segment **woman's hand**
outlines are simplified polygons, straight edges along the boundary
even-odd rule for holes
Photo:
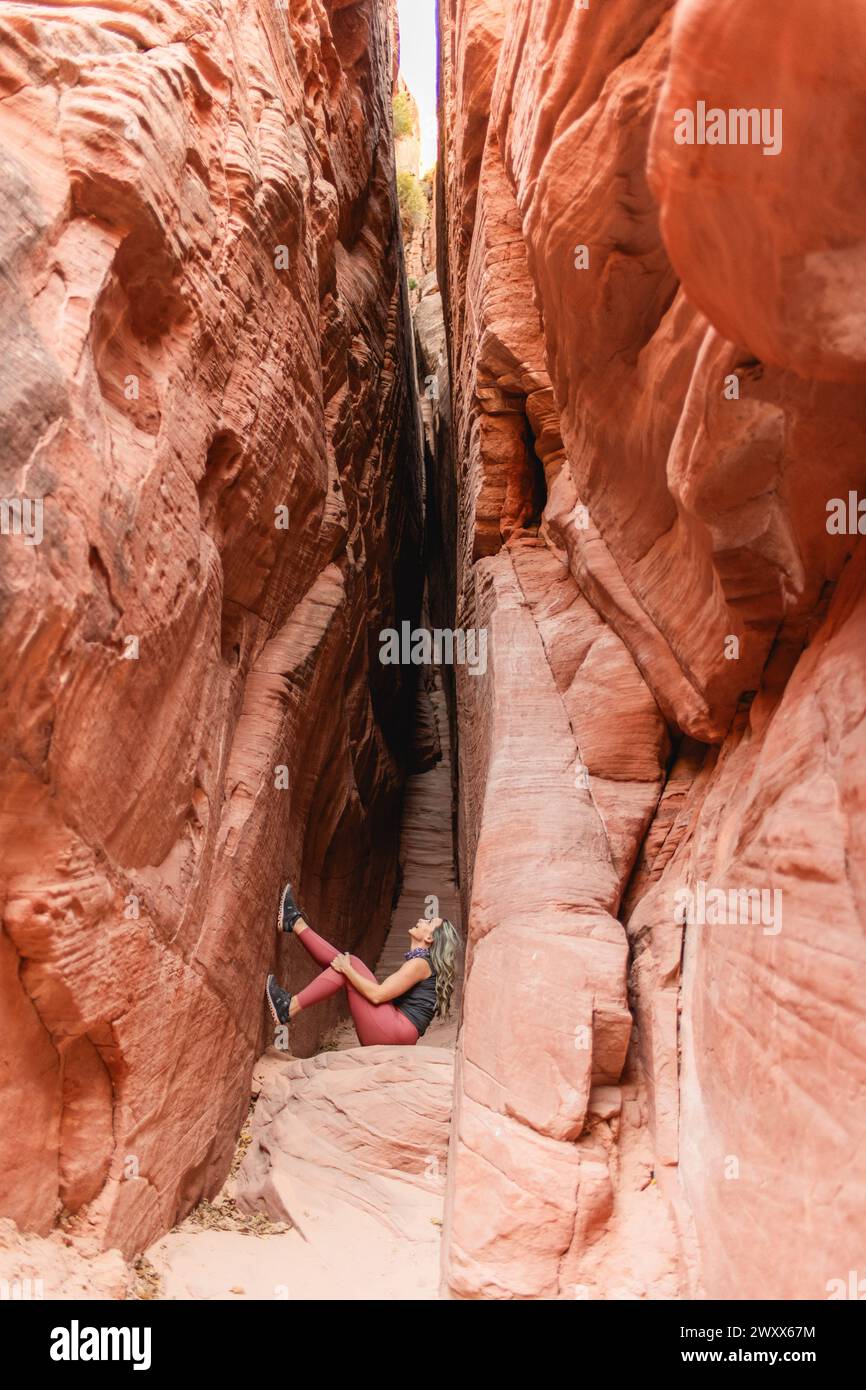
[[[341,974],[345,975],[348,969],[351,969],[351,959],[349,953],[343,953],[336,956],[331,963],[331,968]]]

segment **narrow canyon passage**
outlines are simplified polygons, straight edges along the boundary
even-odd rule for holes
[[[401,69],[396,0],[156,0],[50,6],[0,3],[0,309],[7,350],[0,368],[0,691],[4,757],[0,771],[0,1280],[40,1279],[59,1298],[530,1300],[825,1299],[864,1263],[866,1011],[866,599],[859,490],[866,487],[861,194],[851,151],[866,34],[857,2],[674,0],[439,0],[436,9],[438,159],[422,166],[427,131]],[[414,1045],[359,1047],[341,993],[276,1028],[262,1000],[268,972],[297,995],[318,969],[274,918],[287,878],[315,929],[386,977],[401,966],[418,919],[453,921],[463,944],[453,1009]],[[681,119],[701,98],[730,113],[730,141],[690,139]]]
[[[144,1264],[151,1287],[163,1298],[332,1299],[430,1300],[439,1295],[444,1181],[453,1086],[453,1055],[458,1016],[434,1020],[419,1042],[420,1058],[409,1048],[360,1049],[352,1023],[338,1024],[323,1050],[307,1062],[287,1063],[284,1054],[272,1046],[259,1062],[254,1075],[254,1111],[243,1134],[235,1172],[217,1198],[148,1250]],[[421,767],[407,781],[400,840],[401,889],[375,973],[380,980],[399,967],[408,944],[407,931],[424,911],[442,913],[460,927],[452,827],[452,783],[448,721],[439,673],[433,668],[419,684],[414,758]],[[442,893],[435,904],[427,902],[431,883]],[[294,945],[294,964],[304,959],[301,947]]]

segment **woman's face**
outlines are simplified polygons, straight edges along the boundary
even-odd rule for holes
[[[416,924],[409,932],[410,938],[417,946],[428,947],[432,944],[434,933],[437,927],[441,925],[442,919],[437,917],[431,920],[423,918],[418,920]]]

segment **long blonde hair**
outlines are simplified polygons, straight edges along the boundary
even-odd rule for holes
[[[450,920],[443,919],[440,925],[434,929],[433,937],[429,952],[429,961],[432,969],[435,973],[436,984],[437,1016],[444,1019],[449,1012],[456,980],[460,946],[459,934]]]

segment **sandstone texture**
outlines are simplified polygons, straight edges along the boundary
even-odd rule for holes
[[[857,0],[439,0],[440,160],[434,182],[417,178],[417,112],[397,81],[393,0],[133,0],[51,4],[0,2],[0,738],[0,1295],[57,1297],[509,1299],[822,1299],[863,1267],[866,1224],[866,562],[857,527],[866,466],[863,186],[856,154],[864,107],[864,13]],[[291,1026],[292,1057],[280,1052],[260,995],[269,968],[296,992],[316,971],[297,941],[274,938],[278,893],[289,876],[314,927],[389,973],[403,960],[407,928],[434,903],[466,938],[458,1011],[412,1048],[357,1048],[339,997]],[[404,622],[483,632],[484,662],[421,670],[379,663],[380,632]],[[680,141],[681,115],[712,108],[757,136],[723,143]]]
[[[757,359],[819,380],[862,382],[866,373],[866,309],[862,229],[866,212],[862,182],[851,177],[852,139],[863,118],[866,69],[866,13],[857,0],[839,0],[831,6],[814,5],[808,0],[770,0],[750,15],[748,44],[743,42],[741,7],[733,0],[680,0],[675,9],[673,48],[657,110],[650,149],[650,180],[660,205],[662,231],[669,256],[691,299],[727,339],[747,347]],[[764,156],[762,144],[685,146],[672,143],[668,135],[677,110],[694,106],[699,99],[719,110],[754,108],[774,114],[779,154]]]
[[[443,1197],[452,1094],[459,995],[449,1018],[434,1020],[416,1047],[360,1047],[351,1021],[334,1031],[321,1055],[310,1059],[288,1057],[272,1047],[255,1065],[252,1082],[254,1108],[239,1142],[239,1160],[215,1203],[202,1207],[146,1251],[161,1298],[303,1300],[434,1300],[439,1294]],[[407,931],[428,907],[436,906],[460,928],[460,906],[454,883],[454,853],[449,729],[437,671],[428,671],[419,689],[414,772],[407,782],[400,842],[400,893],[375,973],[380,980],[399,967],[408,944]]]
[[[62,1300],[124,1300],[133,1285],[133,1273],[117,1250],[102,1251],[95,1232],[87,1232],[83,1239],[75,1240],[61,1231],[54,1231],[49,1237],[21,1234],[11,1220],[0,1218],[0,1297],[1,1301]]]
[[[441,1191],[450,1107],[452,1057],[447,1049],[383,1047],[327,1051],[307,1061],[287,1061],[270,1078],[257,1107],[251,1145],[240,1171],[237,1188],[239,1205],[247,1210],[263,1209],[272,1220],[290,1220],[306,1239],[315,1240],[316,1217],[330,1212],[334,1203],[345,1202],[377,1216],[398,1234],[433,1238],[426,1204],[429,1192]]]
[[[281,880],[290,874],[305,906],[332,939],[375,960],[387,929],[394,892],[401,798],[414,700],[407,670],[378,664],[378,631],[417,614],[421,599],[421,465],[393,163],[394,14],[386,0],[304,4],[131,0],[124,4],[0,4],[0,131],[3,358],[0,368],[0,460],[3,496],[40,501],[45,533],[37,545],[3,527],[2,563],[0,1055],[0,1213],[43,1237],[60,1218],[81,1222],[103,1247],[137,1252],[223,1181],[248,1102],[252,1062],[268,1040],[260,992],[275,955],[274,923]],[[337,1004],[299,1024],[294,1043],[304,1053],[338,1017]],[[298,989],[308,978],[292,943],[280,965]]]
[[[461,877],[469,951],[446,1200],[443,1287],[456,1298],[674,1297],[826,1298],[828,1281],[862,1264],[866,1051],[862,796],[866,703],[863,575],[855,537],[828,530],[827,502],[865,485],[861,234],[853,142],[863,85],[859,7],[776,3],[749,8],[724,0],[621,0],[582,8],[562,0],[442,0],[438,274],[447,334],[452,389],[438,420],[438,468],[454,464],[457,623],[489,632],[487,674],[458,669]],[[783,149],[677,145],[674,113],[701,100],[711,106],[784,108]],[[778,901],[779,921],[684,921],[678,893],[704,886]]]
[[[212,1225],[193,1216],[148,1249],[147,1255],[161,1298],[355,1301],[360,1300],[429,1301],[438,1295],[443,1192],[453,1074],[453,1048],[447,1045],[360,1048],[348,1032],[338,1048],[305,1060],[284,1057],[272,1049],[258,1062],[252,1079],[257,1105],[242,1144],[243,1159],[212,1211],[231,1211],[231,1220]]]

